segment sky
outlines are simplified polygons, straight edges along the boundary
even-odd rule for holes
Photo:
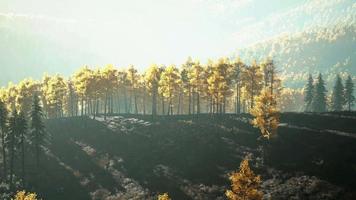
[[[132,64],[142,71],[153,63],[178,65],[184,62],[188,56],[205,61],[210,58],[214,58],[231,55],[235,50],[275,36],[279,34],[296,32],[312,24],[317,16],[321,22],[322,17],[314,14],[306,17],[305,13],[314,13],[320,3],[327,5],[338,0],[194,0],[66,0],[0,0],[0,38],[9,46],[0,48],[0,52],[4,59],[0,66],[5,72],[14,69],[19,69],[18,76],[37,76],[39,70],[68,75],[73,72],[81,65],[99,66],[107,64],[112,64],[122,67]],[[288,16],[292,16],[295,21],[288,21]],[[17,78],[13,74],[8,78]]]

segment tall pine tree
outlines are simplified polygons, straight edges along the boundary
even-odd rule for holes
[[[334,111],[341,111],[343,107],[344,102],[344,87],[342,83],[342,81],[339,75],[337,75],[335,84],[334,86],[332,95],[331,100],[331,109]]]
[[[40,161],[41,145],[45,145],[46,143],[46,134],[45,127],[43,121],[43,113],[41,105],[40,107],[39,99],[37,95],[34,95],[31,113],[31,139],[33,147],[35,152],[37,169],[39,169]]]
[[[347,106],[349,111],[351,111],[351,109],[354,104],[355,100],[355,96],[353,95],[354,85],[350,75],[349,75],[345,83],[345,94],[344,92],[345,98],[345,102]]]
[[[306,85],[304,91],[305,89],[305,95],[304,99],[305,105],[305,111],[312,111],[311,106],[312,106],[313,94],[314,92],[313,79],[311,74],[309,74],[308,81]]]
[[[22,112],[21,111],[16,120],[16,125],[19,138],[19,143],[21,154],[21,175],[22,183],[25,183],[25,143],[27,131],[27,122],[25,116],[26,115]]]
[[[5,105],[1,100],[0,102],[0,122],[1,140],[2,149],[3,167],[3,177],[5,178],[7,175],[7,160],[6,147],[6,143],[5,141],[7,137],[7,120],[8,115],[7,110]]]
[[[325,112],[326,110],[326,94],[327,90],[326,90],[324,81],[321,74],[319,74],[314,89],[314,94],[312,102],[312,110],[315,112]]]
[[[10,169],[9,178],[10,190],[14,189],[13,188],[13,184],[14,168],[16,157],[16,147],[18,143],[18,126],[17,128],[18,116],[17,111],[18,110],[14,109],[9,120],[9,134],[8,141],[7,141],[9,144],[9,158],[10,160],[9,165]]]

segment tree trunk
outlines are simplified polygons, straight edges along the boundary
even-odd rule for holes
[[[10,186],[10,191],[14,190],[13,189],[13,178],[14,162],[14,158],[15,154],[14,143],[15,137],[14,139],[14,134],[11,134],[10,152],[10,176],[9,180]]]
[[[188,91],[189,95],[188,93],[189,97],[189,101],[188,104],[189,102],[188,114],[191,115],[191,104],[192,100],[191,89],[189,85]]]
[[[198,91],[197,94],[197,114],[200,114],[200,95]]]
[[[156,87],[153,92],[152,99],[152,115],[155,116],[157,115],[157,92]]]

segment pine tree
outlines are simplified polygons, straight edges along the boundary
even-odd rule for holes
[[[305,101],[305,111],[312,111],[312,102],[314,94],[314,90],[313,79],[311,74],[309,74],[308,81],[306,85],[304,90],[305,92],[304,103]]]
[[[345,98],[345,102],[347,106],[349,111],[351,111],[351,109],[354,104],[355,100],[355,96],[353,95],[354,89],[354,85],[350,75],[349,75],[345,83],[345,93],[344,91]]]
[[[25,116],[26,115],[22,112],[20,112],[20,114],[18,116],[16,125],[19,136],[19,143],[21,154],[21,176],[22,182],[24,185],[25,181],[25,141],[27,133],[27,122]]]
[[[169,66],[163,71],[163,72],[161,76],[160,83],[160,87],[159,89],[161,94],[168,99],[168,111],[167,115],[173,115],[173,102],[174,98],[177,94],[178,89],[180,85],[180,75],[178,69],[173,65]]]
[[[9,135],[8,139],[9,147],[9,153],[10,153],[9,157],[10,161],[9,165],[10,169],[9,173],[10,179],[9,177],[10,189],[11,191],[13,188],[13,179],[15,166],[16,154],[16,147],[18,144],[19,139],[18,122],[18,114],[16,109],[14,109],[9,120]]]
[[[254,108],[251,110],[251,114],[255,117],[253,121],[252,120],[252,124],[260,129],[262,136],[268,139],[275,135],[276,135],[279,122],[279,114],[277,109],[276,96],[275,94],[271,94],[269,89],[268,88],[264,88],[261,93],[257,98],[256,104]]]
[[[326,91],[324,80],[323,82],[322,76],[323,75],[319,74],[317,81],[314,88],[314,94],[312,102],[312,110],[315,112],[325,112],[326,110],[326,95],[327,89]]]
[[[343,107],[344,101],[345,103],[344,94],[344,87],[342,83],[342,81],[339,75],[337,75],[336,80],[333,91],[331,99],[331,109],[334,111],[341,111]]]
[[[2,150],[3,166],[3,174],[4,178],[7,177],[7,157],[6,148],[7,130],[8,113],[7,110],[6,106],[0,99],[0,126],[2,146]]]
[[[260,66],[254,61],[251,66],[244,68],[244,73],[243,75],[244,79],[243,81],[245,89],[250,99],[250,108],[251,110],[254,106],[255,97],[258,96],[262,88],[262,80],[263,76],[262,75]]]
[[[31,124],[30,128],[31,130],[30,135],[30,139],[32,143],[33,148],[35,152],[37,169],[39,169],[40,161],[41,146],[46,144],[47,141],[45,127],[43,121],[43,113],[42,108],[40,105],[39,99],[37,95],[34,95],[31,113]]]
[[[151,111],[153,116],[157,115],[157,101],[158,91],[160,76],[160,71],[157,65],[151,65],[145,74],[145,82],[147,83],[146,86],[148,88],[149,92],[152,97],[152,111]]]
[[[263,194],[259,189],[260,188],[261,180],[260,176],[256,176],[252,170],[250,169],[248,160],[244,159],[241,163],[239,172],[235,172],[231,174],[229,178],[231,182],[231,184],[232,190],[226,190],[225,194],[229,200],[262,200]]]

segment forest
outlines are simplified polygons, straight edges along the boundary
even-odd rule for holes
[[[222,58],[215,61],[209,60],[205,66],[198,61],[194,61],[189,57],[185,63],[179,68],[173,65],[165,66],[151,65],[144,73],[140,73],[132,65],[125,69],[120,69],[111,65],[100,68],[83,67],[70,77],[66,78],[59,75],[50,76],[46,74],[41,81],[26,79],[15,85],[11,83],[0,91],[0,105],[2,161],[2,168],[1,177],[8,186],[9,195],[20,188],[31,188],[36,189],[37,181],[41,181],[43,175],[41,168],[51,148],[54,136],[46,125],[44,121],[77,117],[84,119],[103,120],[111,123],[114,116],[141,116],[148,119],[153,123],[158,123],[166,118],[171,119],[186,117],[196,120],[209,116],[213,118],[220,117],[247,115],[249,119],[248,123],[258,128],[263,142],[262,146],[264,150],[261,155],[266,163],[270,158],[268,143],[278,136],[277,131],[281,125],[281,112],[292,110],[298,105],[307,113],[317,113],[351,111],[355,102],[353,81],[349,75],[345,81],[337,76],[332,92],[328,95],[321,73],[314,80],[311,74],[302,91],[284,88],[279,74],[272,59],[267,59],[262,63],[253,62],[250,66],[239,59],[233,60]],[[255,175],[249,166],[247,158],[241,162],[240,171],[235,174],[231,174],[232,190],[226,190],[226,196],[230,199],[246,198],[251,199],[262,199],[263,194],[259,189],[261,181],[259,176]],[[163,193],[158,199],[169,199],[168,193]],[[26,191],[16,194],[26,199]],[[28,193],[29,199],[35,199],[37,195]],[[244,185],[244,181],[254,181],[248,185]]]

